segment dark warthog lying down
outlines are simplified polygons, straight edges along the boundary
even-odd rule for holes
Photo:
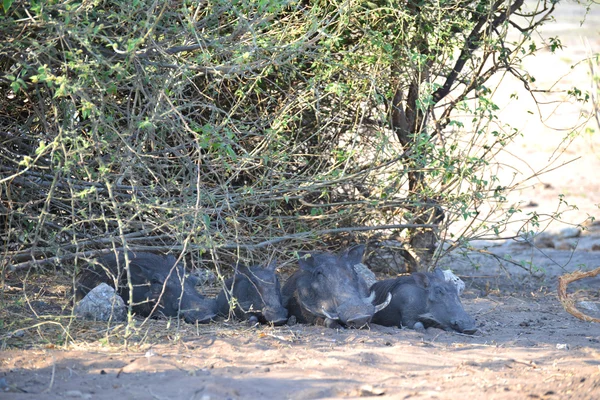
[[[364,251],[364,246],[358,245],[337,255],[326,253],[311,254],[307,257],[302,255],[299,261],[300,268],[289,278],[282,290],[284,303],[290,314],[296,317],[298,323],[315,323],[322,320],[327,327],[336,327],[342,325],[353,327],[361,327],[368,323],[376,312],[382,310],[390,301],[383,300],[376,307],[372,303],[375,297],[375,293],[370,294],[367,285],[356,273],[352,266],[361,262]]]
[[[166,256],[139,252],[128,252],[129,268],[133,288],[132,295],[132,309],[136,314],[146,317],[150,316],[183,317],[186,322],[191,323],[197,322],[202,323],[209,322],[216,314],[216,302],[212,299],[206,299],[196,291],[195,286],[197,278],[186,274],[182,265],[176,263],[176,259],[170,255]],[[77,277],[76,298],[80,299],[96,286],[103,282],[113,286],[118,282],[117,292],[127,304],[130,299],[130,291],[128,287],[125,256],[120,252],[117,258],[113,253],[101,257],[84,268]]]
[[[247,267],[239,264],[235,275],[225,281],[225,287],[217,297],[217,306],[219,314],[228,317],[230,310],[229,292],[235,299],[233,313],[239,319],[252,322],[271,323],[275,325],[283,325],[287,320],[287,310],[283,307],[279,281],[275,272],[276,262],[271,262],[267,267],[263,268],[259,266]]]
[[[391,293],[393,298],[387,308],[376,313],[371,322],[387,326],[407,327],[413,329],[435,327],[447,330],[453,330],[463,333],[472,334],[477,331],[475,320],[465,312],[458,295],[456,286],[451,282],[447,282],[442,271],[437,268],[434,273],[419,273],[381,281],[376,283],[370,288],[376,292],[375,302]]]

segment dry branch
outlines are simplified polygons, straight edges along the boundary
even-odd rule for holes
[[[151,245],[132,245],[134,246],[121,247],[72,253],[47,258],[39,260],[32,260],[7,266],[10,271],[17,271],[35,267],[63,263],[78,258],[92,258],[115,251],[123,251],[127,250],[134,251],[180,251],[185,249],[192,250],[207,250],[201,246],[195,245],[190,245],[186,246],[182,245],[161,246]],[[239,249],[254,250],[282,242],[287,241],[305,239],[316,236],[353,232],[360,232],[380,230],[395,230],[411,228],[432,228],[434,225],[418,224],[397,224],[389,225],[353,227],[329,229],[298,233],[263,241],[255,244],[230,243],[219,246],[217,248],[234,250]],[[112,241],[118,241],[119,237],[114,237]],[[105,242],[109,239],[104,239]]]
[[[565,310],[576,317],[587,322],[600,322],[600,319],[589,316],[579,311],[574,305],[575,301],[567,296],[567,286],[572,282],[585,278],[597,276],[600,272],[600,267],[599,267],[591,271],[586,272],[580,271],[576,271],[572,273],[563,275],[558,280],[559,283],[558,288],[558,296]]]

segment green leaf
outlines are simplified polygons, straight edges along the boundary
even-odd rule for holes
[[[33,160],[30,156],[25,156],[24,155],[23,160],[20,161],[19,164],[21,166],[29,167],[32,164]]]
[[[18,82],[14,81],[10,84],[10,85],[14,92],[16,93],[20,90],[20,86]]]
[[[147,120],[144,120],[138,124],[138,128],[142,130],[147,129],[153,128],[154,126],[154,125],[151,121]]]
[[[3,9],[5,13],[6,14],[13,3],[14,0],[3,0],[2,6],[3,4]]]

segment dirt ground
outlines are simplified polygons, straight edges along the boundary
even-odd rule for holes
[[[254,399],[258,398],[309,399],[356,397],[401,398],[487,398],[491,399],[556,398],[587,399],[600,398],[600,325],[580,321],[564,311],[556,297],[555,276],[550,273],[534,276],[525,271],[509,274],[479,273],[470,266],[471,276],[462,275],[467,285],[463,300],[466,310],[476,318],[481,331],[473,337],[431,328],[423,332],[372,325],[368,330],[333,330],[318,326],[252,327],[242,324],[221,322],[199,327],[183,326],[178,332],[165,321],[151,321],[130,345],[128,351],[101,338],[93,340],[86,339],[84,324],[73,328],[74,342],[66,351],[52,343],[31,348],[23,345],[29,336],[39,336],[41,331],[31,328],[9,339],[14,348],[2,351],[0,365],[0,384],[9,391],[0,396],[4,399],[56,399],[73,398],[96,399]],[[591,304],[600,305],[597,280],[575,282],[572,295]],[[516,257],[531,251],[519,244],[505,247]],[[575,251],[585,254],[574,261],[590,261],[599,254],[595,251]],[[39,299],[31,300],[32,307],[52,311],[48,304]],[[88,329],[96,332],[107,330],[106,325],[87,323]],[[552,250],[554,260],[569,256],[565,250]],[[41,286],[37,293],[44,292],[47,300],[52,297],[51,290],[43,291]],[[593,234],[594,239],[600,244],[600,235]]]
[[[173,321],[152,321],[140,326],[124,349],[121,327],[111,328],[99,323],[69,321],[68,312],[68,285],[53,286],[43,277],[30,276],[24,289],[22,276],[10,277],[5,286],[0,331],[0,399],[59,399],[70,398],[97,399],[311,399],[361,397],[389,399],[415,398],[560,399],[600,399],[600,325],[582,321],[565,312],[556,296],[557,276],[580,269],[590,270],[600,266],[600,224],[588,222],[582,234],[562,230],[599,214],[600,190],[600,159],[594,150],[600,146],[599,133],[578,137],[559,162],[577,159],[566,166],[542,175],[530,186],[514,193],[511,201],[527,203],[528,209],[541,213],[555,211],[559,194],[579,208],[565,215],[566,225],[554,224],[547,228],[548,236],[534,246],[518,240],[476,243],[474,251],[450,254],[440,264],[453,269],[468,285],[462,297],[465,308],[476,319],[481,331],[472,336],[431,329],[421,332],[376,326],[360,330],[334,330],[316,326],[252,327],[243,324],[222,322],[197,327],[183,324],[178,330]],[[568,67],[590,51],[600,52],[600,13],[597,5],[585,31],[579,28],[579,18],[571,14],[575,6],[566,4],[555,28],[567,47],[558,60],[549,54],[541,54],[528,66],[555,72],[549,65],[571,71],[560,83],[566,89],[589,80],[584,65],[572,70]],[[525,114],[528,108],[518,104],[506,106],[499,117],[526,121],[526,137],[511,150],[514,158],[533,166],[551,159],[564,134],[549,129],[553,122],[577,118],[578,108],[559,110],[543,123]],[[600,277],[573,282],[569,290],[582,311],[600,318]],[[8,324],[6,317],[24,319],[19,330]],[[587,32],[587,42],[578,35]]]

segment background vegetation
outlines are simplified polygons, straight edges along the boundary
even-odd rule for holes
[[[184,1],[4,1],[0,26],[0,172],[0,228],[3,271],[56,264],[72,266],[95,254],[124,248],[175,253],[194,266],[208,261],[219,267],[240,258],[262,261],[275,255],[282,260],[293,259],[296,250],[330,246],[335,248],[350,241],[397,239],[411,269],[431,269],[445,242],[445,251],[468,244],[469,240],[500,235],[518,212],[506,202],[506,195],[520,183],[499,181],[495,156],[522,133],[498,120],[492,96],[497,76],[513,74],[526,89],[535,78],[520,67],[523,58],[541,51],[560,49],[560,40],[533,35],[560,4],[553,1],[526,2],[522,0],[349,1],[233,0]],[[533,212],[520,220],[523,226],[535,226],[541,217]],[[466,221],[461,232],[450,235],[447,228],[457,221]],[[582,102],[588,99],[585,92],[571,93]]]

